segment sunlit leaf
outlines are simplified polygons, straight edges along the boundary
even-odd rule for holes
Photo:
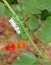
[[[45,22],[44,22],[42,26],[37,33],[38,37],[41,41],[46,43],[51,42],[51,15],[50,18],[49,16]]]
[[[12,65],[31,65],[35,63],[37,59],[36,58],[32,53],[27,53],[23,55],[18,57],[17,60],[14,61]]]
[[[45,9],[51,12],[51,0],[19,0],[20,2],[21,3],[22,3],[24,8],[27,13],[32,13],[32,11],[35,15],[36,12],[36,14],[39,13],[41,13],[39,12]]]
[[[34,31],[38,26],[38,20],[33,16],[31,16],[27,22],[28,23],[26,23],[31,32],[35,32]]]
[[[5,12],[5,8],[3,3],[0,2],[0,14],[3,14]]]

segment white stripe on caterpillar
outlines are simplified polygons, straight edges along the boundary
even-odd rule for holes
[[[13,18],[12,17],[9,21],[11,24],[13,28],[14,28],[18,35],[19,33],[20,35],[20,31],[19,26],[18,28]]]

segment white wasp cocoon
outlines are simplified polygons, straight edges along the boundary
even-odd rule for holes
[[[12,26],[19,35],[20,33],[20,31],[19,26],[18,28],[13,18],[12,18],[8,21],[10,22]]]
[[[12,25],[15,25],[15,23],[14,19],[11,18],[9,21]]]
[[[17,30],[19,30],[19,27],[14,28]]]

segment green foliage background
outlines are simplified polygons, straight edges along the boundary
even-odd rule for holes
[[[43,44],[44,42],[46,46],[50,41],[51,43],[51,0],[18,0],[18,3],[17,0],[7,0],[11,6],[12,8],[18,16],[23,24],[27,26],[25,26],[26,28],[24,29],[30,30],[28,31],[32,33],[31,34],[35,32],[36,31],[33,31],[37,29],[39,25],[39,21],[38,21],[40,18],[42,25],[38,30],[36,33],[37,37],[38,35],[39,40],[43,42]],[[39,64],[35,62],[37,62],[37,58],[32,54],[30,53],[26,53],[25,55],[17,57],[19,58],[15,60],[12,65],[39,65]],[[11,18],[12,17],[13,17],[12,13],[10,11],[7,7],[3,2],[0,2],[0,14],[4,14]],[[24,17],[25,15],[23,17],[23,14],[27,14],[28,15],[28,19],[25,21]],[[51,63],[46,62],[42,61],[43,65],[51,65]],[[3,0],[0,0],[1,1]]]

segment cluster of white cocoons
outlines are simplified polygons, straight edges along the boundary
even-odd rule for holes
[[[12,17],[9,21],[11,24],[13,28],[14,28],[18,35],[19,33],[20,35],[20,31],[19,26],[18,28],[13,18]]]

